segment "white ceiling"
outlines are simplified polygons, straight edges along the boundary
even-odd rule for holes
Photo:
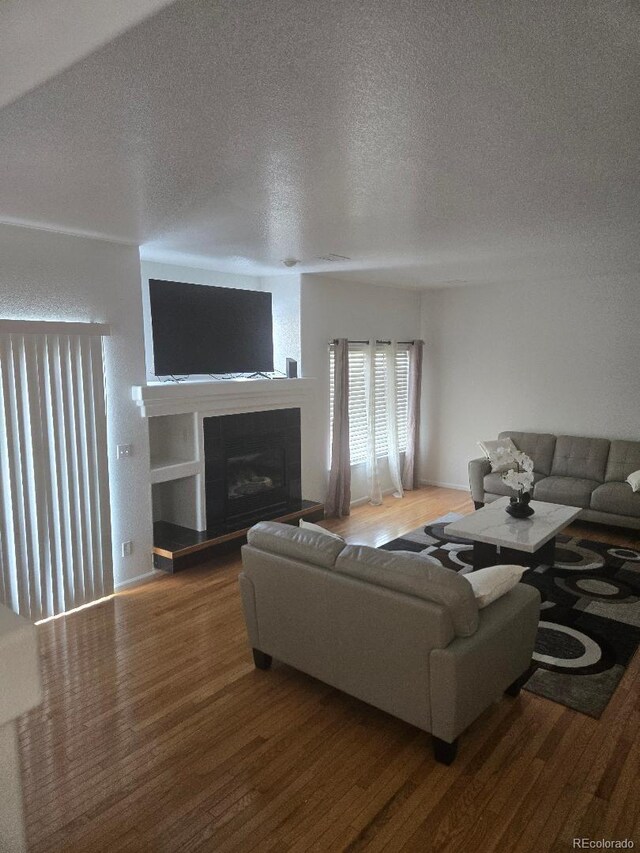
[[[0,5],[0,107],[10,103],[63,70],[70,65],[108,42],[135,24],[167,5],[173,0],[102,0],[90,2],[86,0],[4,0]]]
[[[143,244],[143,256],[245,273],[283,272],[282,259],[291,256],[304,261],[295,271],[329,271],[337,277],[414,286],[639,271],[640,12],[637,3],[613,0],[375,0],[180,0],[0,111],[0,220],[33,224]],[[329,252],[350,257],[352,261],[318,261]]]

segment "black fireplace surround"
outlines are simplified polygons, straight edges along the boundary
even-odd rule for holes
[[[204,418],[205,481],[207,529],[224,528],[231,530],[250,525],[257,520],[279,516],[288,511],[298,511],[301,507],[301,465],[300,410],[296,408]]]

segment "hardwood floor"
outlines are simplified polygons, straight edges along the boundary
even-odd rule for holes
[[[527,692],[492,706],[461,738],[458,760],[449,768],[433,762],[428,735],[275,661],[271,672],[255,671],[246,639],[236,579],[241,565],[238,554],[140,586],[99,605],[40,626],[45,701],[40,708],[22,718],[20,726],[29,849],[34,852],[194,851],[281,853],[285,851],[567,851],[576,837],[640,840],[640,658],[638,653],[599,722]],[[449,511],[471,511],[467,493],[428,487],[399,500],[387,497],[383,507],[358,507],[349,519],[327,523],[352,541],[377,545]],[[639,548],[639,536],[597,526],[573,526],[583,536]]]

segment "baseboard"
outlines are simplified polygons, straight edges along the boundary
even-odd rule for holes
[[[146,583],[159,577],[165,577],[167,573],[154,569],[153,570],[125,581],[119,582],[114,585],[114,588],[116,592],[122,591],[133,586]]]
[[[464,485],[458,484],[438,481],[424,480],[419,481],[420,486],[434,486],[451,489],[469,492],[470,491],[468,483]]]
[[[365,498],[362,498],[351,501],[350,506],[353,508],[357,507],[369,502],[369,498],[367,497],[363,497]]]
[[[434,486],[451,489],[469,492],[470,490],[468,485],[454,484],[437,481],[423,480],[422,479],[418,481],[420,487],[427,486]],[[370,502],[370,497],[366,496],[351,501],[350,507],[357,507]],[[395,489],[392,487],[381,492],[383,497],[393,494]]]
[[[370,502],[369,496],[365,496],[351,501],[350,506],[353,507],[357,507],[366,504]],[[385,497],[394,493],[396,489],[392,487],[382,491],[382,496]]]

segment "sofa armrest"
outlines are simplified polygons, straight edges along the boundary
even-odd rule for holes
[[[520,583],[506,594],[481,611],[480,625],[473,637],[458,637],[445,648],[433,650],[430,655],[430,687],[432,718],[432,734],[450,743],[515,681],[530,666],[537,630],[540,607],[540,594],[534,587]]]
[[[485,457],[471,460],[468,465],[468,469],[470,489],[473,500],[477,503],[484,503],[484,477],[491,472],[491,462]]]

